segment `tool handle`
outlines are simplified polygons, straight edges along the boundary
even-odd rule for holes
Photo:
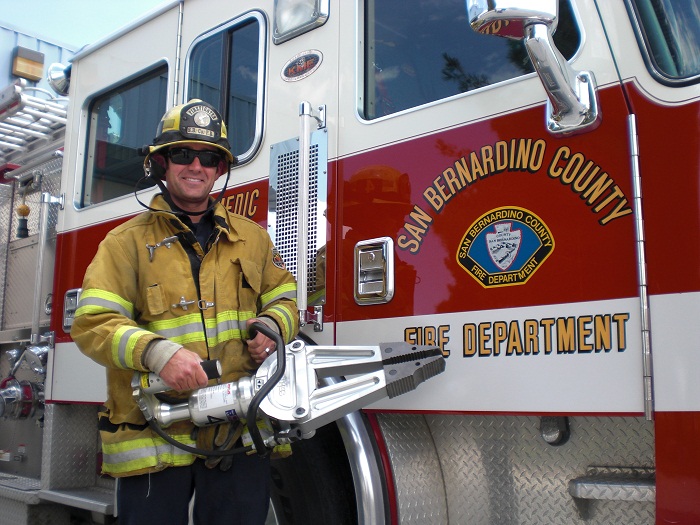
[[[208,379],[217,379],[221,377],[222,373],[222,369],[220,361],[217,359],[213,360],[205,360],[200,363],[207,376]]]
[[[262,323],[254,323],[248,327],[249,340],[254,340],[258,333],[256,326],[258,326]]]

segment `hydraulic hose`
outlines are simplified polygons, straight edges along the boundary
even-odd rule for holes
[[[275,372],[253,397],[249,405],[247,416],[248,428],[256,450],[259,455],[264,456],[268,455],[269,451],[265,445],[256,422],[256,416],[259,406],[264,398],[274,387],[284,375],[286,363],[286,356],[284,342],[281,335],[262,323],[253,323],[249,328],[249,334],[251,339],[255,338],[257,331],[275,341],[277,353],[277,368]]]

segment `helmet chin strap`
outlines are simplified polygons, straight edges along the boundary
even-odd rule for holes
[[[184,210],[178,206],[173,202],[170,194],[167,188],[159,178],[153,176],[153,179],[161,191],[165,200],[171,208],[171,210],[159,210],[149,206],[140,200],[137,193],[139,184],[144,180],[152,177],[148,169],[144,169],[145,175],[135,183],[134,195],[138,203],[143,207],[151,211],[165,211],[174,215],[198,216],[207,213],[215,207],[222,199],[227,187],[230,176],[231,163],[228,163],[225,182],[219,194],[204,211],[192,212]]]

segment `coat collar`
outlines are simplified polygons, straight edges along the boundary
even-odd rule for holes
[[[241,237],[238,231],[231,221],[231,216],[223,205],[219,201],[214,208],[214,221],[215,227],[221,230],[222,234],[225,234],[230,242],[234,242],[245,239]],[[187,227],[181,219],[181,216],[172,212],[171,209],[160,192],[154,196],[150,203],[150,207],[154,210],[149,213],[153,213],[157,217],[163,218],[168,221],[176,221],[181,225],[183,229]]]

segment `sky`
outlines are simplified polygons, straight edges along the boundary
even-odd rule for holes
[[[14,29],[53,43],[77,49],[100,40],[156,8],[169,2],[169,0],[0,0],[0,23],[6,23]]]

